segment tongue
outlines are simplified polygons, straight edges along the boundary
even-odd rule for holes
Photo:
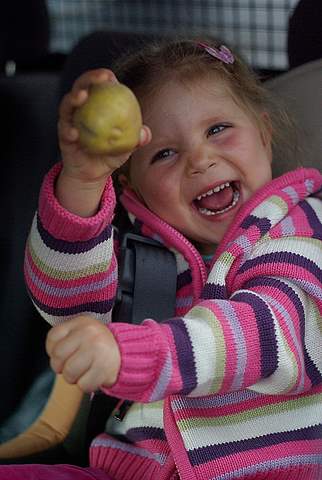
[[[211,195],[205,197],[200,200],[196,200],[195,203],[198,208],[206,208],[213,211],[221,210],[227,207],[232,203],[233,199],[233,191],[232,187],[227,187],[217,193],[214,193]]]

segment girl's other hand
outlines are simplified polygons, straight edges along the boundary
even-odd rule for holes
[[[46,343],[46,349],[50,359],[50,365],[55,372],[62,375],[67,382],[71,384],[77,384],[85,392],[92,392],[103,386],[110,387],[116,382],[121,362],[119,347],[113,335],[108,327],[89,315],[83,315],[74,318],[64,324],[53,327],[48,333]]]

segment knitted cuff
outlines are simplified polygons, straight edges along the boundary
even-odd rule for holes
[[[68,241],[85,241],[97,236],[103,231],[106,226],[112,222],[113,215],[115,204],[115,195],[111,177],[108,179],[101,200],[100,208],[96,215],[88,218],[83,218],[72,213],[62,207],[55,196],[54,189],[55,183],[62,167],[60,162],[51,169],[45,177],[41,189],[39,203],[39,216],[44,227],[53,237]]]
[[[131,400],[145,402],[149,401],[155,382],[159,375],[159,371],[163,363],[162,347],[161,347],[159,326],[153,321],[145,321],[145,323],[140,325],[134,325],[123,323],[111,323],[108,327],[112,332],[119,346],[121,354],[121,367],[117,381],[110,389],[101,389],[110,395]]]

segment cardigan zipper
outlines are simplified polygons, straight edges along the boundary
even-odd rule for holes
[[[187,260],[192,272],[195,273],[193,280],[194,301],[198,299],[200,295],[207,278],[207,273],[205,264],[200,254],[187,238],[173,227],[145,207],[132,192],[127,190],[123,194],[121,197],[122,203],[127,210],[159,235],[163,241],[168,239],[168,243],[176,250],[183,255],[186,260]]]

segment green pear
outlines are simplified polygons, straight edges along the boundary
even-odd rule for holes
[[[94,85],[90,88],[88,98],[84,104],[75,111],[73,118],[74,126],[79,130],[79,141],[84,148],[91,153],[98,154],[118,155],[123,153],[130,152],[138,145],[142,123],[142,116],[140,106],[133,92],[127,87],[120,83],[112,83],[110,84]]]

